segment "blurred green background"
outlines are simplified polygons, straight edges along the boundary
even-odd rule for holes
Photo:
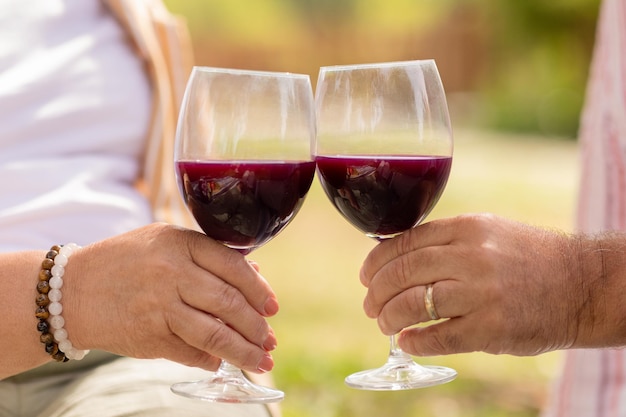
[[[542,226],[571,230],[574,218],[578,171],[576,135],[592,50],[599,0],[525,0],[521,1],[467,0],[165,0],[171,10],[187,17],[192,33],[198,65],[307,73],[315,84],[319,67],[325,65],[433,58],[437,61],[448,97],[455,134],[455,159],[447,189],[429,219],[469,212],[487,211]],[[387,353],[387,339],[379,332],[375,322],[366,318],[360,306],[366,290],[358,283],[358,269],[374,243],[355,230],[336,213],[315,181],[302,211],[281,235],[252,255],[279,296],[282,311],[270,320],[279,338],[274,376],[277,385],[287,393],[282,405],[284,417],[407,417],[439,415],[449,417],[537,417],[562,357],[559,352],[528,358],[489,355],[477,353],[417,359],[424,363],[452,366],[459,371],[458,379],[446,385],[420,390],[386,393],[351,390],[342,383],[348,373],[382,364]]]
[[[235,0],[167,0],[170,9],[186,16],[194,37],[197,61],[202,65],[308,73],[315,82],[319,67],[324,65],[434,58],[437,62],[449,97],[453,120],[476,126],[518,132],[575,137],[593,43],[599,0],[535,0],[513,1],[489,0],[269,0],[257,1]]]

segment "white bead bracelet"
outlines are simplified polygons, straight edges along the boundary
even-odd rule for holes
[[[63,309],[60,301],[62,297],[61,289],[63,285],[63,277],[68,260],[75,250],[81,247],[74,243],[70,243],[61,247],[59,253],[54,259],[54,265],[51,269],[52,278],[50,280],[50,290],[48,295],[50,302],[48,308],[50,315],[49,321],[53,335],[58,345],[59,350],[63,352],[68,359],[73,360],[81,360],[90,351],[86,350],[81,350],[74,348],[68,337],[68,333],[64,328],[65,320],[61,314]]]
[[[39,293],[37,300],[38,309],[36,315],[39,319],[38,330],[42,333],[41,340],[46,346],[46,350],[56,361],[81,360],[90,351],[76,349],[69,340],[67,332],[64,328],[65,321],[62,315],[63,308],[61,302],[62,297],[63,277],[68,260],[75,250],[81,247],[73,242],[63,246],[56,246],[51,249],[42,265],[42,272],[37,289]]]

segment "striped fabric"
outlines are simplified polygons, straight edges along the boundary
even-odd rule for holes
[[[606,230],[626,230],[626,0],[604,0],[601,6],[596,38],[596,42],[579,136],[581,151],[581,182],[578,212],[578,230],[591,233]],[[562,372],[554,386],[551,398],[543,415],[547,417],[609,417],[626,416],[626,350],[607,349],[603,350],[575,350],[566,352]]]
[[[152,206],[156,220],[182,225],[193,226],[191,219],[183,205],[175,180],[173,155],[175,131],[179,108],[187,79],[191,71],[193,60],[190,38],[184,20],[171,14],[160,0],[103,0],[130,34],[138,53],[146,61],[146,68],[154,86],[153,116],[148,139],[148,151],[144,162],[143,179],[141,186],[145,189]]]

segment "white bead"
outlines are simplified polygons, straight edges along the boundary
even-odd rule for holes
[[[62,292],[58,289],[51,289],[48,294],[48,297],[51,302],[59,302],[62,298]]]
[[[50,318],[49,322],[50,326],[54,329],[61,329],[64,327],[65,321],[63,317],[59,315],[55,315]]]
[[[58,342],[58,348],[67,355],[68,352],[72,349],[73,349],[72,343],[67,339],[64,339]]]
[[[73,348],[68,352],[64,352],[65,354],[68,359],[75,360],[79,360],[83,359],[86,354],[89,353],[89,350],[80,350]]]
[[[50,271],[53,277],[62,277],[64,274],[65,270],[63,266],[55,264],[51,269]]]
[[[72,347],[64,349],[61,349],[61,345],[59,343],[59,350],[63,351],[65,355],[68,359],[72,359],[75,360],[78,355],[77,356],[77,351],[76,349]]]
[[[50,288],[54,289],[58,289],[62,288],[63,284],[63,280],[61,277],[55,276],[56,277],[52,277],[49,281],[49,284]]]
[[[48,310],[51,315],[56,316],[61,314],[63,309],[62,306],[62,304],[58,302],[53,302],[48,305]]]
[[[68,258],[72,255],[73,251],[77,248],[77,245],[72,243],[62,246],[58,253],[65,256]]]
[[[66,330],[62,328],[60,329],[58,329],[53,333],[54,337],[57,342],[62,342],[62,341],[67,339],[68,338],[68,334]]]
[[[68,257],[65,255],[61,253],[60,253],[56,255],[54,259],[54,264],[59,266],[64,267],[67,265],[68,261]]]

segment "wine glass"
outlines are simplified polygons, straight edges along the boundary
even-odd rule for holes
[[[445,187],[452,164],[453,140],[445,94],[436,64],[433,60],[321,67],[319,74],[315,97],[318,129],[315,149],[318,177],[326,194],[339,213],[354,226],[366,235],[379,241],[392,238],[417,225],[425,218],[437,202]],[[389,357],[382,367],[349,375],[344,382],[350,387],[369,390],[394,390],[418,388],[449,382],[456,377],[456,371],[447,367],[419,365],[397,346],[395,336],[391,336]]]
[[[315,174],[315,165],[311,150],[315,134],[315,118],[312,88],[308,75],[203,67],[194,67],[187,84],[176,133],[175,161],[178,184],[186,205],[200,227],[208,236],[246,255],[270,240],[288,225],[302,206]],[[199,381],[175,383],[171,388],[173,392],[184,396],[217,402],[262,403],[280,401],[284,396],[282,391],[253,384],[238,368],[223,360],[218,370],[211,378]]]

